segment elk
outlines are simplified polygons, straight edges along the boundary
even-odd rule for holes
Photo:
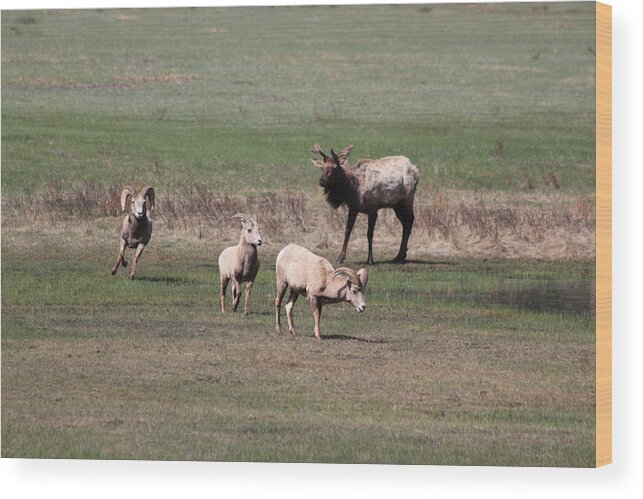
[[[124,257],[125,249],[127,247],[135,249],[129,274],[129,278],[133,279],[136,273],[137,263],[145,247],[150,242],[152,231],[152,222],[150,218],[150,213],[154,211],[155,199],[154,189],[148,185],[137,191],[128,185],[123,188],[120,198],[122,211],[129,211],[123,222],[120,241],[120,248],[118,258],[110,274],[115,275],[120,265],[126,268],[127,262]]]
[[[321,160],[311,159],[312,163],[323,171],[318,183],[324,188],[325,198],[329,205],[336,209],[344,204],[349,209],[342,248],[336,263],[344,263],[349,239],[358,213],[365,213],[368,217],[368,253],[367,264],[374,264],[372,248],[374,231],[379,208],[392,208],[402,225],[403,230],[401,244],[397,255],[393,261],[400,263],[406,262],[408,243],[414,221],[413,203],[419,176],[418,169],[405,156],[393,156],[376,159],[363,159],[354,165],[350,165],[348,157],[354,145],[349,145],[338,154],[332,149],[330,157],[323,152],[319,144],[315,144],[310,151],[321,156]]]
[[[281,250],[276,259],[276,269],[277,295],[275,301],[276,327],[277,332],[281,334],[281,304],[286,291],[290,287],[290,294],[285,308],[290,333],[296,337],[296,331],[292,314],[292,310],[299,295],[304,295],[308,300],[314,319],[314,334],[317,339],[321,339],[320,324],[322,305],[331,303],[350,302],[359,313],[365,310],[364,292],[368,278],[368,269],[362,268],[356,272],[350,268],[344,267],[336,269],[324,258],[316,255],[307,249],[295,244],[290,244]]]

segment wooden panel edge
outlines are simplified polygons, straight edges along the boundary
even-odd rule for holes
[[[597,467],[612,463],[612,273],[611,275],[612,261],[612,200],[611,195],[612,185],[612,6],[596,2],[596,9],[596,463]]]

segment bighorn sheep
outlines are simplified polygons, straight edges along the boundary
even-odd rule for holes
[[[342,263],[345,259],[348,242],[358,213],[368,214],[368,264],[373,264],[372,243],[375,225],[380,208],[392,207],[403,228],[402,239],[398,254],[393,261],[402,263],[406,260],[408,241],[414,221],[413,205],[415,192],[419,177],[418,169],[405,156],[395,156],[376,159],[363,159],[352,167],[347,159],[354,145],[349,145],[338,154],[332,149],[330,157],[323,153],[319,144],[315,144],[311,152],[321,154],[322,160],[311,159],[314,165],[323,169],[319,182],[324,189],[326,200],[334,209],[345,204],[348,208],[348,215],[342,248],[336,263]]]
[[[237,213],[232,218],[241,220],[241,233],[238,245],[229,247],[222,251],[218,260],[220,275],[220,300],[222,313],[226,313],[225,297],[228,284],[231,279],[233,283],[232,294],[233,298],[232,307],[233,311],[237,311],[241,295],[241,284],[246,281],[244,312],[246,316],[250,313],[249,305],[250,293],[259,268],[259,263],[257,247],[263,244],[259,225],[250,217],[241,213]]]
[[[290,294],[285,307],[290,334],[296,335],[292,314],[292,310],[297,299],[300,294],[307,296],[314,318],[314,334],[316,338],[321,339],[320,326],[320,320],[322,305],[328,303],[349,302],[360,312],[365,310],[364,292],[368,278],[368,270],[362,267],[358,272],[346,267],[336,269],[325,259],[298,245],[290,244],[281,250],[276,259],[276,269],[277,295],[275,300],[276,326],[277,333],[281,333],[281,304],[286,291],[290,287]]]
[[[129,274],[129,278],[135,278],[137,263],[145,247],[149,243],[152,232],[152,222],[150,218],[150,213],[154,211],[155,199],[154,189],[149,186],[145,186],[138,192],[131,186],[125,186],[121,193],[120,199],[122,211],[128,211],[128,214],[124,220],[122,226],[119,255],[116,263],[112,269],[111,274],[115,275],[120,265],[126,268],[127,264],[124,255],[126,246],[130,248],[136,248],[135,252],[132,259],[132,263]]]

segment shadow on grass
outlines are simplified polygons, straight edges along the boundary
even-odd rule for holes
[[[173,277],[165,276],[161,277],[155,276],[136,276],[133,281],[152,282],[156,283],[175,284],[196,284],[198,281],[182,278]]]
[[[234,312],[229,304],[225,314],[221,313],[218,302],[216,305],[216,312],[222,316],[239,316],[249,318],[253,316],[267,316],[274,317],[274,311],[251,310],[249,315],[245,315],[242,308],[238,309]]]
[[[457,262],[452,261],[432,260],[413,259],[409,259],[404,262],[401,262],[394,260],[377,261],[371,264],[369,264],[365,261],[356,262],[356,265],[372,267],[376,267],[386,265],[390,265],[402,267],[406,264],[436,265],[457,265]]]
[[[388,343],[387,341],[378,339],[374,340],[362,338],[347,335],[329,334],[331,335],[322,335],[322,340],[332,340],[351,341],[355,341],[367,343],[378,344],[383,344]]]
[[[409,264],[418,264],[441,265],[453,265],[451,266],[457,265],[457,262],[452,261],[436,260],[428,260],[414,259],[410,259],[405,261],[405,263]]]
[[[214,263],[198,263],[192,266],[199,268],[205,268],[214,270],[218,270],[218,264]]]

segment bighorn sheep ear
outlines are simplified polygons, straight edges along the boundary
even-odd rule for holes
[[[333,149],[331,149],[331,154],[336,165],[340,167],[341,167],[341,163],[340,159]]]
[[[147,198],[149,204],[148,208],[150,212],[154,212],[155,200],[155,196],[154,189],[150,186],[146,186],[141,189],[140,194],[143,198]]]
[[[362,268],[358,270],[357,274],[362,286],[362,289],[365,289],[368,281],[368,269],[364,268]]]
[[[132,186],[127,185],[123,189],[120,196],[120,200],[122,211],[130,211],[131,207],[131,197],[133,196],[134,190]]]
[[[349,145],[342,150],[339,155],[340,158],[347,158],[351,152],[354,146],[353,144]]]
[[[350,290],[352,285],[351,279],[350,278],[346,278],[346,282],[345,287],[346,285],[347,290]]]

